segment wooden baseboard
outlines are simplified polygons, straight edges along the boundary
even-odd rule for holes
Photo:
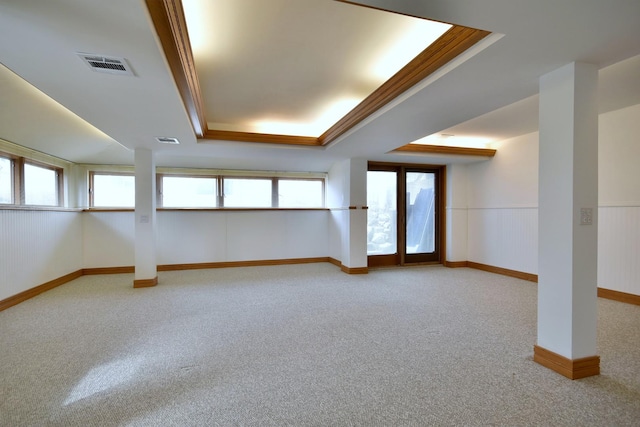
[[[78,270],[58,278],[22,292],[0,301],[0,311],[4,310],[47,291],[81,277],[83,274],[83,270]]]
[[[158,271],[169,271],[186,270],[199,269],[220,268],[243,267],[266,266],[300,264],[326,262],[330,262],[328,257],[316,257],[314,258],[301,258],[285,259],[263,260],[239,261],[201,263],[179,264],[158,265]]]
[[[494,273],[529,281],[537,283],[538,281],[538,275],[507,269],[469,261],[467,261],[467,267],[481,270]]]
[[[156,286],[158,283],[158,277],[156,276],[155,278],[149,279],[142,279],[134,280],[133,287],[136,288],[143,288]]]
[[[597,293],[598,297],[604,298],[635,305],[640,305],[640,295],[636,295],[618,291],[602,288],[598,288]]]
[[[88,268],[82,269],[82,275],[92,275],[111,274],[115,274],[134,273],[135,271],[134,266],[122,266],[120,267],[114,267],[92,268]]]
[[[341,271],[342,271],[348,274],[368,274],[368,267],[355,267],[353,268],[342,265],[341,266]]]
[[[577,359],[569,359],[536,345],[534,347],[534,361],[564,376],[573,380],[601,374],[600,373],[600,356],[593,356]]]
[[[468,262],[466,261],[444,261],[443,264],[443,266],[450,268],[457,268],[468,267]]]
[[[328,262],[338,267],[342,267],[342,263],[338,260],[334,258],[330,257],[328,257],[327,262]]]
[[[354,268],[348,267],[342,264],[341,261],[331,257],[328,257],[326,261],[340,268],[342,272],[349,274],[368,274],[369,270],[369,267],[356,267]]]

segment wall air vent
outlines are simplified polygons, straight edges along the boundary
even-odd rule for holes
[[[179,140],[177,138],[171,137],[157,137],[155,138],[157,142],[167,144],[179,144]]]
[[[134,76],[134,74],[131,68],[125,58],[115,57],[107,57],[102,55],[82,53],[78,53],[78,55],[93,71],[111,74]]]

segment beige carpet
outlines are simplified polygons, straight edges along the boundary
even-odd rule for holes
[[[470,269],[448,269],[438,266],[371,271],[369,275],[346,275],[330,264],[319,264],[204,270],[159,273],[160,284],[156,288],[132,289],[133,275],[86,276],[0,313],[0,426],[449,426],[499,425],[510,426],[640,426],[640,307],[599,299],[599,351],[602,375],[573,382],[531,361],[536,337],[536,284]]]

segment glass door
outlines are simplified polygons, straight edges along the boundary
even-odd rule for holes
[[[395,265],[399,263],[398,240],[398,215],[397,202],[398,194],[397,190],[398,186],[397,171],[393,170],[374,170],[367,173],[367,250],[370,266],[373,259],[373,265]]]
[[[405,202],[405,263],[418,262],[439,261],[436,252],[436,173],[420,171],[405,171],[405,189],[406,193]]]
[[[368,210],[367,235],[368,265],[372,267],[378,266],[428,262],[441,262],[440,256],[441,228],[441,173],[443,168],[422,168],[399,165],[379,165],[371,164],[367,176],[367,198]]]

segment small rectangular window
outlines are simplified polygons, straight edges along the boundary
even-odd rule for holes
[[[265,179],[257,178],[230,178],[224,177],[223,180],[224,207],[236,207],[259,208],[272,207],[272,184],[273,180],[270,178]]]
[[[90,189],[91,193],[90,202],[90,207],[105,207],[109,208],[114,207],[131,208],[135,207],[135,178],[133,174],[118,174],[96,173],[90,173]]]
[[[0,157],[0,204],[14,204],[13,190],[14,186],[13,173],[13,162],[11,159],[4,157]]]
[[[28,163],[24,163],[24,203],[27,205],[50,206],[57,206],[59,203],[59,171],[55,168]]]
[[[278,207],[283,208],[318,208],[324,206],[323,181],[319,179],[309,179],[305,180],[289,179],[278,179]]]
[[[161,205],[165,208],[177,207],[196,208],[216,207],[216,201],[217,195],[216,191],[217,185],[217,179],[214,177],[203,177],[191,176],[187,177],[162,175],[161,188]]]

